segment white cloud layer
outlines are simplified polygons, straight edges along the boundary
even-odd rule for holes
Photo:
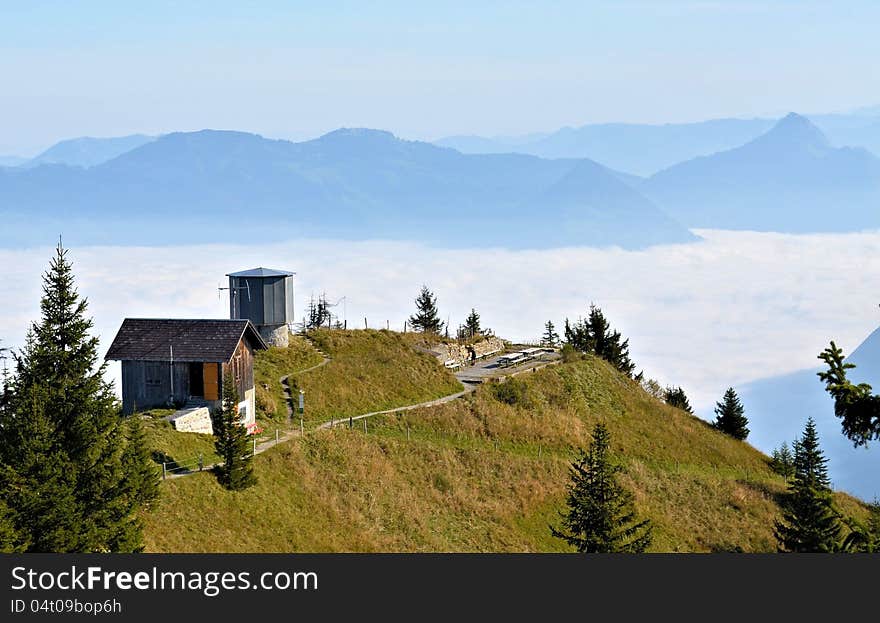
[[[288,243],[136,248],[106,247],[76,248],[70,251],[81,293],[87,296],[105,350],[124,317],[225,317],[228,312],[226,293],[217,296],[228,272],[259,266],[296,270],[298,316],[310,293],[325,291],[331,301],[344,297],[349,328],[362,328],[365,316],[371,326],[401,329],[420,285],[425,282],[437,294],[441,313],[456,327],[473,306],[498,335],[514,339],[538,339],[547,318],[557,323],[584,314],[591,301],[603,308],[613,325],[630,338],[631,354],[638,367],[663,383],[682,384],[699,410],[706,411],[727,386],[815,366],[816,356],[832,337],[849,353],[878,325],[877,284],[880,277],[880,233],[796,235],[708,230],[696,232],[705,239],[695,244],[656,247],[645,251],[578,248],[529,251],[505,250],[446,250],[399,242],[292,241]],[[39,316],[40,274],[46,268],[52,249],[0,250],[6,275],[0,282],[0,337],[5,345],[20,346],[29,322]]]

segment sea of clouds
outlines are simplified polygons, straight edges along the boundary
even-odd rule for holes
[[[86,295],[104,353],[124,317],[228,317],[225,273],[260,266],[296,271],[296,314],[301,317],[309,295],[325,292],[331,303],[346,297],[334,310],[352,328],[369,327],[402,329],[420,286],[426,283],[437,295],[442,316],[455,328],[473,307],[498,335],[515,340],[537,340],[548,318],[560,328],[564,319],[584,316],[593,301],[630,341],[631,354],[639,369],[662,383],[683,386],[700,413],[706,415],[727,386],[816,366],[816,356],[832,337],[849,353],[879,324],[877,283],[880,278],[880,233],[798,235],[700,230],[701,242],[636,251],[584,248],[541,250],[486,249],[446,250],[410,243],[379,241],[294,240],[279,244],[203,245],[162,247],[80,247],[69,249],[81,294]],[[7,268],[0,284],[0,346],[20,347],[29,323],[38,317],[41,279],[54,250],[49,247],[0,251],[0,262]],[[118,363],[110,367],[111,377],[118,378]]]

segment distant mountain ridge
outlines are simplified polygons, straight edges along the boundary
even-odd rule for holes
[[[101,241],[175,242],[201,237],[213,241],[247,233],[267,239],[300,236],[418,240],[455,247],[474,245],[532,247],[580,245],[625,246],[629,248],[696,240],[692,234],[622,180],[627,178],[598,164],[575,160],[547,160],[525,155],[467,155],[428,143],[402,140],[388,132],[365,129],[340,129],[310,141],[296,143],[239,132],[210,130],[169,134],[145,143],[110,160],[85,169],[56,164],[0,169],[0,211],[19,236],[34,216],[51,227],[78,227],[82,235],[101,222]],[[567,194],[555,204],[552,192],[538,206],[533,202],[579,166],[580,184],[600,188],[605,206],[595,202],[597,196]],[[641,226],[632,233],[634,218]],[[571,220],[580,211],[583,218]]]
[[[138,134],[125,136],[104,138],[82,137],[60,141],[31,159],[23,159],[9,166],[33,167],[45,164],[60,164],[87,168],[103,163],[156,139],[156,137]]]
[[[642,176],[649,176],[680,162],[738,147],[770,130],[778,120],[773,118],[728,118],[686,123],[652,124],[624,123],[602,123],[573,127],[564,127],[552,132],[518,136],[487,137],[471,135],[451,136],[435,140],[436,144],[454,148],[466,153],[523,153],[548,158],[589,158],[613,169]],[[880,156],[880,107],[870,107],[847,113],[806,115],[829,139],[834,146],[864,147]]]
[[[791,112],[767,132],[740,147],[680,163],[657,173],[639,187],[673,216],[690,227],[703,227],[793,232],[818,232],[849,231],[880,226],[880,159],[863,148],[835,148],[821,131],[805,117]]]

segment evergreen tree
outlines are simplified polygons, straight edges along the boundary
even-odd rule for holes
[[[556,333],[555,327],[552,321],[549,319],[545,325],[545,330],[541,341],[542,345],[547,346],[554,347],[558,345],[560,337],[557,331]]]
[[[415,331],[430,333],[440,334],[443,330],[445,323],[440,320],[436,302],[436,296],[428,289],[426,285],[423,285],[418,296],[415,300],[417,312],[409,318],[410,324]]]
[[[321,294],[317,299],[311,294],[307,310],[307,316],[305,324],[306,330],[316,329],[325,325],[329,326],[331,318],[330,307],[326,299],[326,294]]]
[[[851,531],[844,541],[842,549],[847,552],[862,553],[880,553],[880,502],[876,500],[872,503],[868,505],[869,516],[865,525],[851,518],[847,522]]]
[[[624,340],[618,331],[613,331],[603,313],[597,306],[591,305],[587,320],[581,319],[573,325],[566,318],[564,331],[566,342],[581,352],[593,354],[602,358],[609,362],[626,375],[632,377],[635,365],[629,358],[628,339]]]
[[[744,413],[744,408],[737,394],[731,386],[726,391],[722,400],[716,404],[715,412],[717,417],[714,424],[715,428],[724,433],[739,440],[745,440],[749,434],[748,421]]]
[[[827,472],[827,461],[819,445],[818,435],[812,418],[807,421],[803,435],[795,446],[794,466],[795,470],[794,478],[782,503],[782,520],[775,523],[775,531],[780,551],[826,553],[840,550],[842,529],[838,514],[833,505],[833,497]]]
[[[467,317],[463,326],[467,338],[471,338],[482,334],[482,330],[480,324],[480,316],[473,308]]]
[[[12,553],[21,552],[26,550],[27,543],[23,542],[22,538],[15,525],[12,512],[8,507],[4,501],[0,498],[0,553]]]
[[[683,410],[689,413],[693,414],[693,410],[682,387],[666,387],[664,401],[669,405]]]
[[[135,414],[127,420],[125,447],[121,457],[125,474],[123,489],[125,496],[120,498],[121,503],[117,508],[119,528],[115,536],[113,551],[142,551],[141,537],[143,526],[136,509],[149,508],[153,501],[158,498],[160,481],[159,472],[151,457],[143,424],[139,415]]]
[[[783,442],[778,449],[774,449],[771,455],[771,459],[770,466],[773,471],[783,476],[787,482],[794,476],[794,458],[787,443]]]
[[[2,468],[0,472],[0,489],[17,539],[25,544],[27,551],[64,553],[90,550],[82,528],[83,518],[82,505],[76,495],[77,478],[74,464],[61,445],[56,442],[55,426],[46,413],[42,388],[32,387],[27,390],[27,395],[13,392],[15,415],[3,419]]]
[[[13,510],[17,530],[26,537],[30,551],[132,551],[140,548],[141,532],[130,525],[139,506],[129,503],[127,471],[122,459],[128,443],[112,386],[104,379],[105,365],[98,358],[98,338],[89,335],[93,322],[86,316],[87,301],[78,296],[66,250],[59,244],[44,278],[40,320],[32,326],[25,348],[16,355],[16,372],[4,417],[2,463],[7,506]],[[119,541],[119,532],[129,532],[124,545]]]
[[[843,433],[857,446],[863,446],[873,439],[880,439],[880,395],[873,394],[872,386],[866,383],[854,384],[847,379],[847,370],[855,368],[854,364],[844,361],[842,350],[833,342],[819,356],[828,366],[828,370],[817,374],[826,385],[826,391],[834,398],[836,416],[841,419]]]
[[[617,482],[617,475],[623,468],[612,458],[610,451],[610,434],[605,426],[600,423],[594,427],[593,439],[588,452],[583,454],[571,467],[571,483],[569,487],[567,501],[568,511],[562,515],[562,529],[551,528],[553,535],[563,539],[582,553],[610,553],[615,552],[642,553],[652,542],[652,528],[649,520],[638,520],[633,509],[633,496]]]
[[[222,406],[216,411],[213,424],[215,439],[215,451],[223,462],[214,469],[221,485],[230,490],[241,490],[256,484],[256,477],[253,471],[252,456],[249,446],[248,434],[238,411],[239,397],[234,378],[231,374],[224,377],[222,391]]]

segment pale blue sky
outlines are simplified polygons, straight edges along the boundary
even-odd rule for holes
[[[515,134],[602,121],[662,122],[776,114],[788,111],[827,112],[880,104],[878,72],[880,1],[811,2],[806,0],[744,1],[447,2],[439,3],[392,2],[168,2],[0,0],[0,154],[29,155],[62,138],[163,132],[211,127],[253,131],[275,137],[304,138],[341,126],[379,127],[408,138],[435,138],[452,133]]]

